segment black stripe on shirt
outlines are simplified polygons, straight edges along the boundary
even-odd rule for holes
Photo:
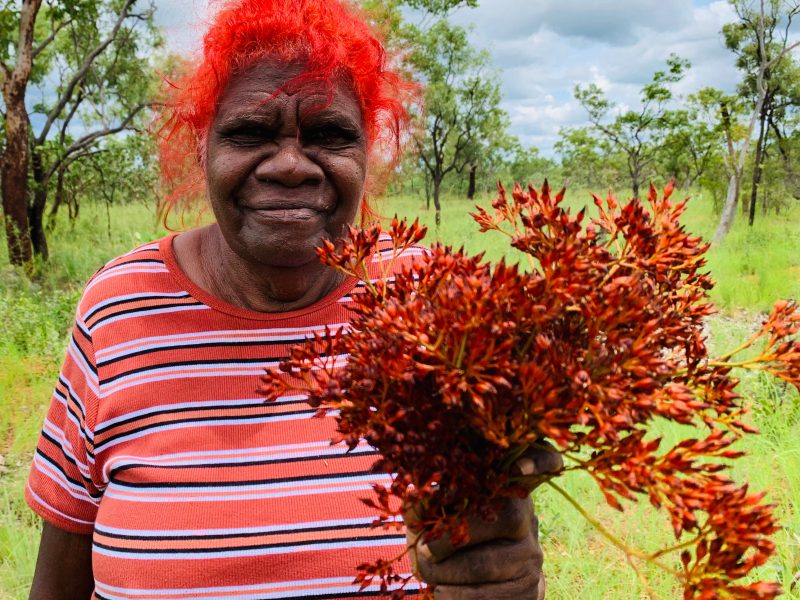
[[[261,419],[267,422],[272,419],[274,419],[288,415],[305,415],[312,416],[318,411],[315,409],[298,411],[292,411],[275,414],[265,414],[243,415],[236,417],[227,416],[207,417],[202,417],[165,421],[134,429],[110,436],[99,443],[95,443],[95,452],[98,453],[111,441],[150,429],[154,429],[168,425],[173,425],[183,423],[190,423],[209,422],[225,420],[238,421],[246,422],[250,420]]]
[[[175,300],[183,298],[191,298],[190,294],[186,293],[183,293],[178,295],[161,295],[157,294],[147,295],[142,295],[132,298],[126,298],[103,304],[102,306],[98,306],[84,316],[82,320],[87,321],[100,312],[112,307],[130,303],[143,302],[154,300]]]
[[[156,535],[158,536],[122,534],[106,531],[100,526],[95,526],[95,532],[105,537],[117,539],[148,541],[207,540],[227,539],[257,537],[263,537],[292,534],[331,531],[339,531],[345,529],[370,529],[374,526],[368,522],[348,525],[337,525],[306,527],[298,527],[273,531],[258,531],[238,533],[214,534],[172,535]]]
[[[113,469],[113,473],[117,473],[136,468],[177,470],[175,469],[201,469],[208,468],[210,469],[221,468],[231,469],[232,468],[279,464],[307,462],[311,461],[326,460],[331,461],[346,458],[349,453],[345,453],[340,455],[335,454],[329,455],[318,455],[303,457],[255,460],[242,462],[224,462],[178,465],[165,465],[145,463],[130,463],[120,467]],[[370,456],[379,455],[379,452],[374,450],[369,450],[350,455],[353,456]]]
[[[363,470],[332,473],[325,473],[314,476],[307,474],[296,476],[249,480],[229,481],[189,482],[166,481],[162,482],[129,482],[114,480],[114,485],[118,487],[142,489],[153,488],[178,488],[211,489],[219,487],[246,487],[256,485],[267,485],[285,483],[302,482],[311,483],[317,480],[333,480],[370,475],[380,475],[384,473],[376,473],[371,469]]]

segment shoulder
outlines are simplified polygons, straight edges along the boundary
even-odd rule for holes
[[[88,325],[93,315],[101,308],[123,299],[138,296],[144,299],[151,294],[169,293],[178,291],[172,278],[162,250],[165,243],[169,243],[172,235],[161,239],[146,243],[109,261],[88,280],[78,305],[77,314],[78,321]]]

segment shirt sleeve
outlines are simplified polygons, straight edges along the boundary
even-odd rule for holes
[[[65,358],[36,449],[25,493],[26,500],[32,509],[48,522],[70,532],[86,534],[93,532],[95,518],[102,493],[94,462],[92,429],[97,412],[98,392],[98,378],[91,336],[79,316],[74,327]]]

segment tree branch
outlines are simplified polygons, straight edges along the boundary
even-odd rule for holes
[[[61,30],[72,22],[71,18],[66,20],[67,21],[62,21],[58,26],[54,28],[45,40],[44,40],[33,50],[32,55],[34,59],[51,43],[52,43],[57,35]]]
[[[46,182],[59,167],[60,164],[72,154],[86,149],[98,140],[104,137],[118,133],[126,129],[138,113],[148,106],[147,104],[139,104],[131,110],[131,111],[121,123],[114,127],[109,127],[95,131],[80,138],[71,144],[64,152],[61,157],[53,161],[45,175]]]
[[[116,38],[122,25],[129,15],[129,10],[135,2],[135,0],[126,0],[110,33],[106,39],[101,42],[87,55],[79,69],[75,73],[65,88],[63,93],[54,107],[47,116],[47,120],[42,130],[36,140],[38,144],[43,143],[46,139],[50,129],[71,98],[74,91],[80,82],[84,79],[95,60]]]
[[[72,118],[73,118],[84,98],[82,86],[79,90],[78,95],[72,107],[67,115],[63,121],[61,129],[59,138],[61,143],[64,144],[66,139],[67,130]]]

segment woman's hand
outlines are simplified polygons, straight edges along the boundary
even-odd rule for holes
[[[407,538],[416,572],[427,584],[435,586],[436,600],[540,600],[544,598],[545,584],[542,568],[543,555],[538,540],[538,524],[531,497],[522,499],[510,497],[494,522],[487,522],[478,517],[469,518],[470,542],[455,549],[447,536],[426,544],[416,541],[421,532],[413,530],[413,518],[407,520],[408,529]],[[561,456],[549,447],[531,448],[515,465],[522,475],[531,477],[532,490],[537,480],[536,475],[556,472],[564,466]]]

